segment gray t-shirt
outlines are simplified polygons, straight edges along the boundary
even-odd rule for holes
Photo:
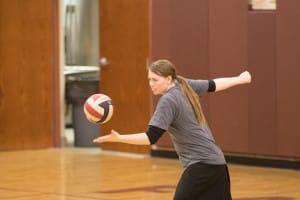
[[[170,133],[175,149],[184,168],[186,168],[192,164],[200,162],[203,163],[221,165],[226,163],[222,150],[218,146],[215,141],[207,123],[202,128],[196,118],[191,105],[186,101],[181,92],[179,84],[176,80],[175,82],[175,86],[170,89],[167,93],[160,97],[160,98],[155,111],[150,121],[149,125],[155,126],[168,131]],[[196,93],[201,96],[207,92],[209,84],[207,80],[194,80],[188,79],[187,81]]]

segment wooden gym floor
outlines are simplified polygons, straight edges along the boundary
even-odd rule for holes
[[[175,188],[182,171],[179,161],[175,159],[152,158],[148,156],[102,151],[98,148],[61,148],[57,149],[36,150],[16,151],[0,151],[0,199],[7,200],[112,200],[120,199],[127,200],[168,200],[172,199]],[[234,200],[293,200],[300,199],[300,171],[246,166],[229,164],[232,184],[232,194]]]

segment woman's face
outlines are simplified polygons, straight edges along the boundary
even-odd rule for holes
[[[148,71],[148,78],[150,87],[154,95],[161,95],[165,93],[169,88],[172,83],[172,79],[171,76],[166,77],[160,76],[154,73],[149,70]]]

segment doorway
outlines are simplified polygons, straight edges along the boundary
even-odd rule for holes
[[[92,139],[99,136],[99,125],[95,125],[88,122],[85,117],[83,110],[84,101],[91,95],[99,92],[100,73],[99,66],[99,0],[64,0],[60,2],[61,4],[61,17],[60,21],[62,29],[61,32],[62,50],[61,52],[63,77],[62,79],[64,102],[63,110],[64,128],[62,136],[62,147],[70,147],[79,146],[84,147],[99,146],[93,143],[92,144]]]

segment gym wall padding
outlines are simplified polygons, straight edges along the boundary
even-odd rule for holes
[[[300,100],[300,95],[299,90],[300,80],[299,76],[300,72],[300,8],[300,0],[277,0],[276,27],[276,89],[277,98],[276,96],[277,110],[277,127],[278,155],[290,157],[300,157],[300,150],[299,146],[300,136],[299,126]]]
[[[249,90],[249,133],[248,140],[249,146],[248,153],[255,154],[276,155],[277,149],[277,121],[276,114],[277,116],[276,101],[276,36],[275,23],[276,17],[274,11],[250,11],[248,17],[248,65],[253,77],[253,81]]]
[[[252,74],[252,84],[245,86],[238,86],[229,90],[209,95],[203,98],[203,106],[209,123],[217,142],[226,153],[287,158],[300,158],[300,150],[299,146],[300,136],[298,128],[300,108],[300,95],[297,91],[300,84],[299,72],[300,56],[300,0],[277,0],[277,10],[269,11],[262,11],[248,10],[248,0],[230,0],[226,1],[206,0],[170,1],[153,1],[152,5],[151,60],[166,58],[172,60],[179,70],[180,74],[192,78],[213,78],[236,75],[244,70],[249,70]],[[172,151],[172,143],[167,135],[158,142],[157,147],[168,148]],[[154,107],[157,99],[153,103]]]

